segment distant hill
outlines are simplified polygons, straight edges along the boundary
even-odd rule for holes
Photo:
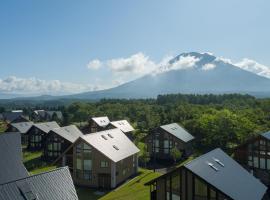
[[[202,94],[211,93],[215,94],[230,93],[245,93],[257,96],[270,96],[270,79],[263,77],[251,72],[246,71],[233,65],[218,59],[215,56],[205,53],[204,54],[193,52],[191,53],[187,53],[181,54],[173,59],[166,65],[161,67],[157,71],[130,82],[124,84],[117,87],[105,90],[89,92],[73,95],[66,96],[65,98],[88,99],[115,98],[150,98],[155,97],[160,94],[185,93],[186,94]],[[185,58],[187,61],[191,58],[197,62],[192,66],[187,62],[185,67]]]

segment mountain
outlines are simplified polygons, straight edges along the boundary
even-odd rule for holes
[[[210,93],[218,94],[225,93],[243,93],[258,96],[270,96],[270,79],[263,77],[251,72],[242,69],[214,56],[208,53],[199,53],[194,52],[190,53],[184,53],[177,56],[171,60],[165,65],[161,67],[152,73],[144,76],[133,81],[126,83],[114,88],[99,91],[89,92],[73,95],[66,96],[65,98],[91,99],[112,98],[150,98],[155,97],[160,94],[179,93],[205,94]]]

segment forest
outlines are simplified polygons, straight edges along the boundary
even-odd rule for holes
[[[63,112],[64,120],[62,125],[67,125],[73,123],[83,126],[92,116],[108,116],[111,121],[116,120],[125,119],[129,120],[136,129],[135,134],[136,140],[139,141],[152,129],[161,125],[176,122],[181,125],[197,138],[197,146],[204,151],[218,147],[228,150],[234,147],[254,135],[270,130],[270,99],[259,99],[249,95],[234,94],[212,95],[194,95],[172,94],[170,95],[160,95],[155,99],[140,99],[136,100],[132,99],[128,100],[120,99],[105,99],[95,102],[80,101],[70,103],[64,106],[60,106],[51,104],[47,105],[41,105],[34,107],[16,107],[16,109],[24,109],[26,113],[33,109],[43,109],[60,110]]]

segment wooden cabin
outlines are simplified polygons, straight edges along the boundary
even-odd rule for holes
[[[263,182],[265,184],[269,186],[270,186],[270,131],[268,132],[267,132],[251,138],[244,143],[235,148],[234,153],[234,157],[241,165],[247,169]]]
[[[83,133],[74,125],[69,125],[71,126],[67,126],[53,129],[48,133],[46,138],[45,141],[43,154],[43,158],[48,161],[52,161],[59,157],[63,152],[81,136],[83,136]]]
[[[26,177],[19,179],[0,185],[0,200],[78,200],[78,198],[75,187],[72,180],[70,173],[67,167],[63,168],[59,168],[51,171],[38,174]]]
[[[199,157],[176,169],[149,182],[145,185],[150,185],[150,192],[151,200],[229,200],[260,200],[269,198],[266,195],[267,187],[249,173],[240,165],[220,149],[216,149]]]
[[[123,133],[125,133],[128,138],[133,141],[134,140],[134,136],[133,135],[134,129],[127,120],[121,120],[117,121],[114,121],[110,122],[110,125],[108,129],[116,128],[120,129]]]
[[[34,123],[29,121],[30,122],[21,122],[8,124],[7,130],[4,132],[19,132],[21,135],[21,139],[22,145],[28,145],[28,137],[27,133],[29,129],[33,126]]]
[[[147,146],[147,149],[150,154],[151,158],[153,158],[159,160],[165,160],[172,159],[171,153],[174,148],[181,152],[183,157],[186,157],[192,154],[193,149],[192,145],[194,140],[194,137],[183,128],[176,123],[171,123],[173,124],[164,125],[157,128],[151,131],[145,138],[145,142]]]
[[[28,173],[23,163],[22,152],[21,142],[21,138],[20,133],[1,133],[0,136],[0,170],[1,168],[0,177],[0,185],[4,183],[27,177]],[[0,200],[2,195],[2,191],[0,189]]]
[[[128,138],[121,130],[117,129],[102,131],[103,132],[92,133],[82,136],[75,141],[73,145],[68,148],[58,159],[57,162],[62,164],[63,166],[68,165],[73,175],[73,179],[76,185],[98,188],[105,188],[107,189],[114,188],[138,172],[138,154],[139,150]],[[66,154],[70,156],[71,152],[73,156],[72,162],[66,163]]]
[[[48,133],[52,130],[56,128],[60,128],[60,126],[54,121],[50,122],[40,123],[35,124],[30,128],[26,134],[28,135],[28,144],[27,149],[33,151],[42,149],[44,145],[45,139]]]
[[[110,121],[108,117],[106,116],[102,117],[92,117],[89,122],[89,128],[91,129],[87,131],[89,133],[90,130],[90,134],[91,133],[93,133],[102,131],[107,129],[110,123]]]

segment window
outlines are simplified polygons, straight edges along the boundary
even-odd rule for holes
[[[122,171],[123,175],[127,174],[126,173],[126,169],[125,169]]]
[[[265,158],[260,158],[260,169],[265,169]]]
[[[112,138],[114,137],[110,134],[107,135],[111,138]]]
[[[83,144],[78,144],[76,147],[76,153],[79,154],[83,151],[82,150]]]
[[[258,158],[259,157],[253,157],[253,165],[256,169],[257,168],[259,167]]]
[[[108,162],[106,161],[101,161],[101,167],[104,168],[108,167]]]
[[[88,171],[92,170],[92,160],[85,160],[83,161],[84,165],[84,169],[85,171],[88,170],[90,170]]]
[[[207,200],[207,188],[206,184],[205,184],[200,180],[197,178],[195,178],[195,200]]]
[[[81,159],[77,158],[76,161],[76,169],[81,170],[82,170],[82,164]]]
[[[168,140],[164,140],[164,148],[169,148],[169,141]]]

